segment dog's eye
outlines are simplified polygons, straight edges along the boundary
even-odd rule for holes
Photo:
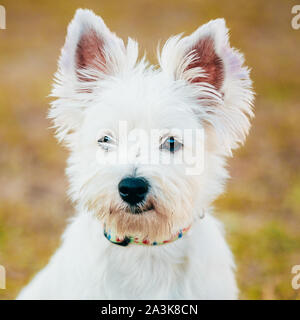
[[[105,136],[99,139],[98,142],[99,143],[110,143],[112,139],[111,138],[111,137],[105,135]]]
[[[161,150],[167,150],[171,152],[175,152],[181,148],[182,148],[183,144],[178,141],[172,136],[169,136],[160,147]]]
[[[110,145],[112,145],[114,141],[110,136],[104,135],[106,136],[101,137],[98,141],[98,143],[104,150],[108,151]]]

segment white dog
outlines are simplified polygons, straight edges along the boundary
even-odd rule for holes
[[[69,194],[76,206],[76,214],[63,235],[62,244],[46,266],[19,295],[18,299],[236,299],[238,295],[232,254],[225,241],[221,224],[212,215],[211,203],[222,191],[228,174],[225,168],[226,160],[233,150],[243,143],[249,130],[253,98],[252,85],[247,67],[243,66],[243,56],[229,45],[228,32],[223,19],[212,20],[187,37],[174,36],[168,40],[159,54],[159,67],[148,66],[144,58],[138,61],[138,44],[129,38],[127,45],[106,27],[102,19],[88,10],[79,9],[69,26],[66,41],[62,50],[52,96],[56,98],[51,107],[50,116],[54,121],[59,141],[63,141],[70,151],[67,170],[70,186]],[[202,172],[186,171],[196,166],[186,162],[197,148],[202,150],[203,168]],[[186,138],[183,133],[188,130],[204,132],[203,139]],[[158,159],[160,163],[147,162],[147,150]],[[130,161],[116,161],[118,155],[130,155]],[[150,147],[147,137],[154,130],[156,134]],[[132,137],[124,137],[123,128],[125,123]],[[184,154],[189,155],[181,162]]]

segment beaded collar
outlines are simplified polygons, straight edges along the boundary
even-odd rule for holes
[[[135,244],[152,246],[161,245],[176,241],[177,240],[181,238],[190,230],[191,226],[191,225],[186,228],[181,229],[173,236],[170,239],[162,241],[156,241],[150,242],[149,240],[145,239],[141,239],[137,237],[131,236],[127,236],[123,238],[120,238],[116,235],[110,229],[106,230],[106,226],[104,224],[104,235],[111,243],[116,244],[122,246],[127,246],[130,244]]]

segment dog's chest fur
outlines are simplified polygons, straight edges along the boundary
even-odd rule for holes
[[[231,299],[237,298],[237,289],[233,273],[234,265],[231,253],[223,237],[222,229],[218,221],[209,215],[202,220],[197,221],[188,235],[170,244],[154,247],[146,247],[133,244],[127,247],[120,247],[109,242],[103,235],[103,230],[96,219],[84,212],[75,218],[68,227],[64,235],[63,243],[52,258],[48,266],[39,273],[31,284],[22,291],[19,298],[24,299],[134,299]]]

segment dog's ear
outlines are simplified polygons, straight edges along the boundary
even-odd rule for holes
[[[112,75],[117,72],[120,65],[120,61],[125,54],[125,47],[123,41],[108,29],[101,17],[95,15],[92,11],[88,10],[78,9],[68,28],[65,44],[62,49],[61,56],[59,60],[59,68],[62,73],[67,73],[78,79],[76,80],[90,82],[96,80],[100,77],[107,75]]]
[[[93,97],[91,93],[101,90],[103,80],[109,77],[114,77],[131,68],[135,65],[138,55],[138,48],[136,42],[129,39],[126,47],[122,40],[109,30],[101,18],[89,10],[78,9],[73,19],[69,25],[65,43],[62,49],[54,84],[51,96],[57,99],[52,102],[49,114],[49,118],[53,119],[54,126],[57,130],[57,137],[60,141],[65,140],[65,142],[70,143],[71,133],[76,132],[82,123],[84,112],[87,106],[87,102]]]
[[[231,155],[231,149],[235,148],[244,141],[250,127],[249,119],[253,114],[251,109],[253,100],[252,83],[249,77],[249,71],[247,67],[243,66],[244,60],[243,55],[236,50],[230,47],[227,30],[224,19],[216,19],[202,26],[189,36],[182,38],[176,36],[169,39],[165,45],[159,58],[162,70],[173,80],[183,81],[192,90],[198,101],[195,111],[202,122],[214,128],[222,150]]]

